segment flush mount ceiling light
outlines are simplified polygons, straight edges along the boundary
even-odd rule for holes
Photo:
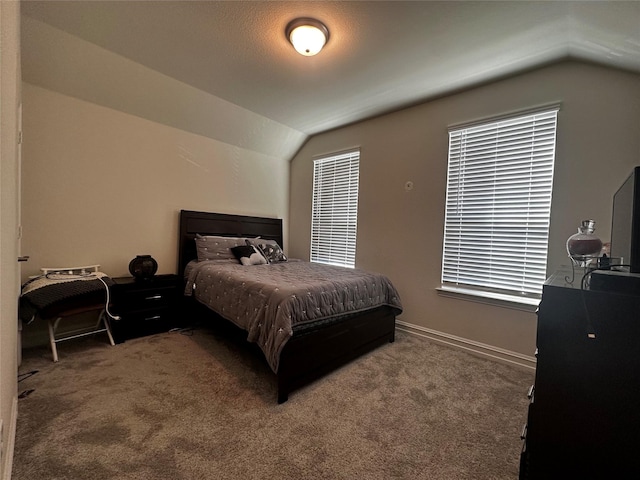
[[[291,21],[287,26],[285,31],[287,38],[298,52],[305,56],[313,56],[320,52],[323,47],[329,39],[329,32],[326,26],[319,21],[311,18],[298,18]]]

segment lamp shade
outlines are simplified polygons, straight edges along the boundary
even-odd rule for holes
[[[327,27],[317,20],[308,18],[300,18],[294,20],[287,25],[286,32],[287,38],[298,52],[305,56],[313,56],[320,52],[328,40],[329,34]]]

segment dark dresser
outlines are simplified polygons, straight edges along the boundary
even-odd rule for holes
[[[113,314],[120,316],[120,320],[111,321],[112,330],[115,342],[119,343],[131,338],[167,331],[177,325],[177,314],[181,297],[180,292],[180,278],[176,275],[168,274],[166,275],[157,275],[147,280],[137,280],[132,277],[113,278],[114,284],[111,289],[111,310]]]
[[[573,283],[568,283],[573,273],[568,269],[557,271],[545,284],[538,312],[535,384],[529,390],[530,401],[526,425],[523,431],[523,446],[520,465],[520,479],[618,479],[637,478],[640,443],[640,292],[598,291],[581,287],[582,269],[577,269]]]

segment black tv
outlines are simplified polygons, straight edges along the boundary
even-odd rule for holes
[[[613,196],[613,206],[610,253],[612,258],[621,258],[623,265],[628,266],[625,270],[634,273],[640,273],[640,166],[637,166]]]

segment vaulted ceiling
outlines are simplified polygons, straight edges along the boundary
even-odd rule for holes
[[[308,136],[562,59],[575,58],[640,72],[640,2],[631,2],[427,1],[140,1],[22,1],[22,14],[265,118]],[[323,51],[315,57],[304,57],[296,53],[283,34],[287,22],[301,16],[311,16],[327,24],[331,38]],[[46,86],[46,75],[31,68],[25,68],[25,80]]]

